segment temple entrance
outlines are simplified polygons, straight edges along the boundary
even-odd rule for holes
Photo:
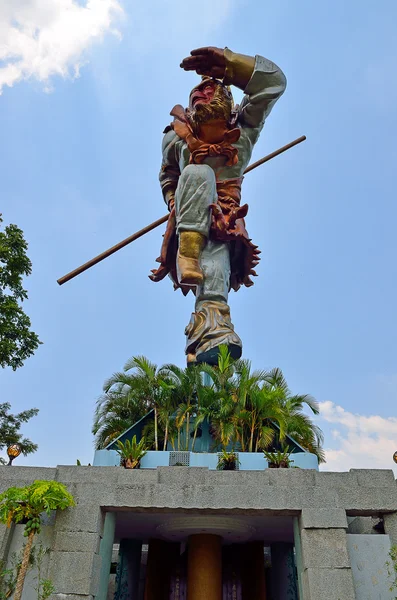
[[[117,571],[109,588],[108,600],[184,600],[299,600],[294,547],[292,517],[260,517],[205,515],[182,513],[153,513],[144,511],[140,513],[120,512],[116,518],[116,540],[118,545],[112,570]]]

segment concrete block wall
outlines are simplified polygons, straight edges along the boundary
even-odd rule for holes
[[[55,479],[64,483],[75,498],[77,506],[58,513],[53,528],[53,539],[49,575],[55,586],[57,600],[87,600],[104,597],[100,582],[105,581],[109,566],[106,552],[101,551],[105,514],[122,510],[164,510],[175,513],[180,511],[225,514],[277,515],[291,516],[296,518],[300,558],[299,574],[303,600],[356,600],[346,540],[347,516],[384,516],[386,531],[395,544],[397,539],[397,488],[392,471],[372,470],[352,470],[347,473],[331,473],[300,469],[226,472],[209,470],[203,467],[160,467],[156,469],[128,470],[118,467],[76,467],[61,466],[54,469],[19,467],[0,467],[0,492],[12,485],[26,485],[37,479]],[[6,546],[7,532],[0,527],[0,549]]]
[[[299,519],[302,560],[302,570],[301,577],[303,597],[308,600],[351,600],[355,600],[354,585],[347,545],[346,531],[348,526],[345,510],[341,508],[337,509],[326,509],[322,508],[318,510],[314,509],[303,510]]]

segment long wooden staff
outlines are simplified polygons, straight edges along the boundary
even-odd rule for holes
[[[103,260],[142,236],[156,228],[168,220],[169,215],[167,214],[135,233],[120,242],[72,271],[64,276],[57,280],[58,285],[62,285]],[[306,140],[306,136],[302,136],[250,165],[244,170],[244,175],[252,170],[286,151],[296,145]]]

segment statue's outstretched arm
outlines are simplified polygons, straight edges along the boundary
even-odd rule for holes
[[[204,47],[192,51],[190,56],[182,60],[181,67],[186,70],[194,70],[200,75],[206,75],[221,79],[227,85],[235,85],[244,91],[246,95],[243,100],[240,111],[240,122],[247,127],[260,129],[275,103],[285,90],[286,86],[286,78],[280,68],[272,62],[261,56],[253,57],[232,52],[229,48],[222,49],[214,47]]]

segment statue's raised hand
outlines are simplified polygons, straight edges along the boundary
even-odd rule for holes
[[[191,51],[191,56],[184,58],[180,66],[187,71],[194,70],[199,75],[205,75],[216,78],[222,79],[225,75],[226,61],[224,55],[224,50],[216,47],[205,47],[197,49]]]

